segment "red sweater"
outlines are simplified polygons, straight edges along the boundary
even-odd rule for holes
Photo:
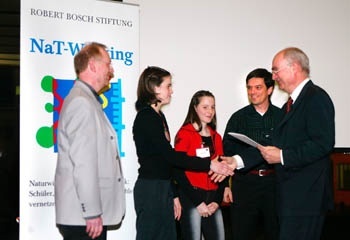
[[[201,148],[202,146],[202,139],[200,134],[195,129],[192,124],[188,124],[181,127],[176,136],[175,141],[175,150],[177,151],[186,152],[190,156],[196,156],[196,149]],[[215,190],[218,188],[218,184],[212,181],[209,176],[207,172],[185,171],[187,177],[192,186],[200,188],[206,190]],[[208,126],[213,143],[214,153],[211,157],[212,160],[218,155],[223,155],[223,151],[222,140],[221,136],[214,130]]]

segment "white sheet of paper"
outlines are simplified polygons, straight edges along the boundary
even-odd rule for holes
[[[247,136],[243,134],[233,132],[229,132],[228,134],[240,140],[241,141],[246,143],[254,147],[256,147],[260,144],[256,142]]]

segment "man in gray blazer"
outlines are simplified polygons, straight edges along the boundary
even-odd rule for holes
[[[113,69],[111,65],[111,60],[106,50],[106,46],[99,43],[91,43],[84,46],[74,58],[74,66],[78,78],[65,100],[60,113],[57,135],[58,149],[58,155],[55,179],[55,193],[56,223],[59,230],[65,240],[106,239],[107,231],[107,226],[120,224],[125,214],[125,204],[124,181],[119,154],[118,154],[116,133],[101,107],[98,94],[108,87],[110,81],[113,77]]]

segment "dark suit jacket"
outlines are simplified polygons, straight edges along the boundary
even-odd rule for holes
[[[276,166],[277,175],[278,213],[283,216],[321,215],[333,207],[333,202],[331,178],[331,162],[329,156],[334,146],[335,140],[335,135],[334,106],[328,94],[322,89],[314,84],[310,80],[303,88],[300,94],[293,104],[292,109],[275,128],[273,140],[273,145],[282,149],[284,165],[278,164]]]

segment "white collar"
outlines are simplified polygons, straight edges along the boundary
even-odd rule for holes
[[[291,99],[292,97],[293,102],[295,102],[297,98],[300,94],[303,88],[309,80],[311,79],[307,78],[301,82],[294,90],[290,95]]]

